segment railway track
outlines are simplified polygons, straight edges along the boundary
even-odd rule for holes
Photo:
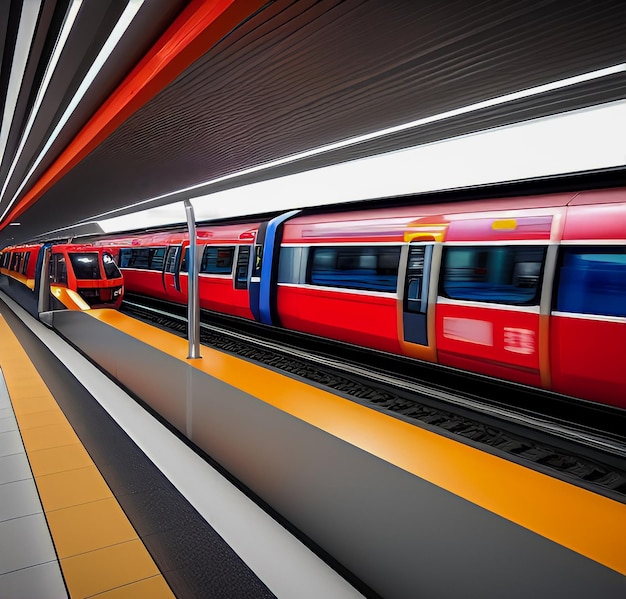
[[[543,396],[544,404],[553,408],[542,413],[532,409],[542,394],[515,385],[509,386],[454,371],[448,373],[456,387],[407,376],[405,361],[388,358],[379,354],[364,360],[365,352],[347,347],[340,358],[329,353],[329,343],[276,330],[272,339],[268,339],[268,329],[204,313],[200,336],[202,343],[327,389],[350,400],[474,446],[626,503],[626,440],[618,434],[626,416],[617,411],[579,403],[569,404],[579,420],[588,409],[590,416],[583,422],[569,420],[559,412],[567,409],[567,398]],[[121,306],[125,313],[180,335],[186,336],[185,308],[134,298]],[[499,390],[507,392],[507,402],[490,398]],[[518,405],[525,391],[531,407]],[[425,373],[434,372],[441,378],[441,371],[428,366]],[[483,388],[488,399],[476,392]],[[234,324],[242,325],[243,330],[234,330]],[[397,369],[390,368],[390,363],[399,365]],[[424,374],[423,368],[418,368],[420,376]],[[367,360],[379,362],[377,367]],[[607,419],[604,426],[601,414]]]

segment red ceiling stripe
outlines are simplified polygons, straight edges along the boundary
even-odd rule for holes
[[[267,0],[193,0],[83,128],[69,145],[20,201],[12,208],[4,222],[0,224],[0,230],[34,204],[42,195],[116,129],[124,121],[165,87],[183,71],[237,25],[265,4]]]

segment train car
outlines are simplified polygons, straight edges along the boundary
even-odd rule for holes
[[[226,225],[218,227],[197,227],[198,242],[201,252],[199,263],[199,290],[202,308],[249,319],[255,318],[250,299],[251,273],[253,266],[251,256],[260,225],[247,223],[243,225]],[[124,277],[126,289],[131,292],[177,303],[186,303],[188,298],[188,262],[189,238],[186,232],[164,232],[145,235],[132,235],[106,239],[104,243],[111,247]],[[252,283],[253,288],[260,286],[258,280]]]
[[[291,219],[284,224],[276,292],[277,313],[284,327],[438,363],[626,408],[626,370],[621,366],[626,352],[626,189],[617,189],[414,207],[303,216]]]
[[[576,397],[626,408],[626,370],[620,366],[626,351],[626,188],[487,200],[332,212],[290,212],[262,223],[230,225],[214,224],[198,228],[203,259],[200,278],[200,307],[332,339],[551,390]],[[160,238],[139,236],[118,239],[114,242],[128,247],[119,256],[128,291],[186,303],[185,233],[162,233]],[[210,261],[213,272],[202,272]]]
[[[123,278],[108,248],[77,244],[60,244],[54,245],[32,244],[4,248],[0,253],[0,272],[5,278],[5,290],[32,313],[36,314],[41,269],[43,262],[43,253],[46,248],[50,248],[50,257],[48,265],[48,276],[52,309],[62,309],[83,310],[102,307],[119,308],[122,302],[124,289]]]

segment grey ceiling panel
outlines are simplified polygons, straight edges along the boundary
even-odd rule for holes
[[[621,0],[545,0],[526,2],[507,0],[464,1],[408,0],[275,0],[238,27],[127,120],[116,131],[42,197],[21,219],[25,225],[19,235],[33,235],[134,203],[350,137],[419,119],[494,97],[621,63],[626,55],[626,4]],[[404,147],[625,97],[624,74],[619,75],[450,119],[316,157],[244,178],[247,182]],[[236,179],[215,188],[222,189],[243,183]]]

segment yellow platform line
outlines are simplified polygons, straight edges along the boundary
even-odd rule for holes
[[[129,599],[139,597],[171,599],[174,595],[139,537],[39,374],[5,320],[0,314],[0,363],[28,458],[69,593],[72,598],[85,598],[97,595],[99,599]]]
[[[112,310],[91,310],[88,314],[179,359],[240,390],[326,432],[500,516],[616,571],[626,575],[626,505],[577,486],[376,411],[323,390],[203,345],[200,359],[186,360],[188,345],[186,340]]]

